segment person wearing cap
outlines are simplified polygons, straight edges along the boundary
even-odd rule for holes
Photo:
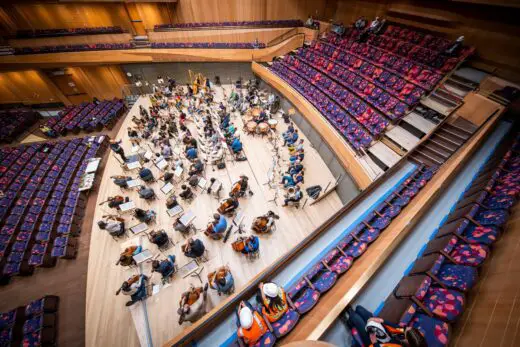
[[[236,313],[239,326],[237,330],[237,336],[243,340],[248,346],[252,346],[256,344],[260,339],[268,330],[267,324],[262,317],[257,311],[253,309],[251,305],[247,302],[242,301],[239,305]]]
[[[257,301],[263,305],[262,310],[263,315],[267,318],[270,323],[275,322],[281,318],[285,313],[288,309],[288,305],[286,296],[285,292],[283,288],[272,282],[266,283],[259,283],[259,292],[257,296]]]

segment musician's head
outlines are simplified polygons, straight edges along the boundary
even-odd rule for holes
[[[215,213],[213,216],[214,220],[218,222],[220,219],[220,215],[219,213]]]

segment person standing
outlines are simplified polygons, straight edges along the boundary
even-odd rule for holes
[[[121,159],[125,162],[127,161],[127,158],[125,154],[124,150],[120,145],[122,141],[120,139],[119,141],[111,140],[110,143],[110,147],[113,152],[119,155],[120,155]]]

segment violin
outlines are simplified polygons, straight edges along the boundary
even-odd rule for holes
[[[238,252],[242,252],[245,248],[245,239],[241,238],[239,238],[239,239],[231,244],[233,249],[234,250]]]
[[[225,214],[226,210],[232,205],[232,199],[227,199],[223,201],[217,210],[220,214]]]

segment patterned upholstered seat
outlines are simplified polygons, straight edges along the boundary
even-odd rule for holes
[[[352,257],[344,256],[337,248],[333,248],[332,250],[328,252],[326,256],[323,259],[330,269],[338,274],[345,273],[350,267],[352,265],[353,259]]]
[[[478,278],[478,273],[476,268],[469,266],[458,265],[452,264],[444,264],[439,270],[437,274],[437,278],[446,286],[460,291],[465,292],[469,290],[473,287],[476,282]]]
[[[329,271],[322,262],[319,262],[305,275],[314,286],[316,290],[322,294],[329,290],[335,283],[337,279],[337,274],[333,271]]]
[[[512,196],[505,195],[503,196],[492,196],[492,195],[487,197],[482,201],[483,205],[490,209],[509,209],[516,203],[516,199]]]
[[[450,332],[450,328],[449,324],[439,319],[431,317],[426,314],[419,312],[417,305],[413,303],[410,299],[400,299],[396,298],[392,295],[390,295],[385,302],[382,310],[380,311],[379,316],[386,321],[405,327],[413,327],[418,329],[425,338],[428,347],[444,347],[448,345]]]
[[[369,244],[376,240],[380,234],[380,229],[376,227],[369,227],[362,223],[355,228],[353,232],[357,237],[359,240],[365,243]],[[375,216],[378,218],[380,217]],[[374,223],[377,224],[379,223]]]
[[[271,324],[273,331],[274,335],[278,338],[282,337],[289,333],[296,325],[299,320],[299,314],[295,310],[289,309],[279,320]]]
[[[296,309],[301,315],[311,310],[318,301],[320,296],[320,294],[317,290],[310,288],[306,280],[302,279],[288,291],[287,294],[292,301]]]
[[[271,347],[275,345],[276,341],[276,336],[272,333],[269,331],[267,331],[260,339],[259,341],[252,345],[250,346],[257,347]]]
[[[509,216],[507,210],[488,210],[480,209],[475,215],[475,220],[481,224],[485,226],[491,225],[500,227],[504,225],[507,220]]]

